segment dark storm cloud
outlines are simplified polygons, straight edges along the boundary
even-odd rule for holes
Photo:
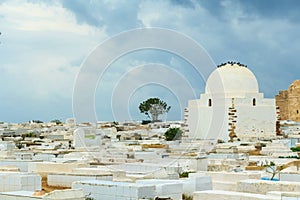
[[[298,23],[300,19],[300,11],[299,13],[300,5],[300,1],[296,0],[286,0],[282,1],[278,0],[237,0],[233,1],[221,0],[211,0],[207,1],[205,0],[201,0],[196,2],[200,4],[200,5],[207,9],[212,15],[218,18],[223,20],[229,18],[226,14],[231,8],[233,12],[236,7],[225,7],[225,4],[228,2],[232,4],[239,5],[245,14],[254,18],[258,18],[283,19]],[[250,20],[252,18],[247,18]]]
[[[81,0],[75,1],[63,0],[62,5],[67,9],[68,9],[74,13],[79,24],[80,23],[86,23],[93,26],[100,27],[105,27],[108,33],[113,34],[119,33],[119,32],[141,26],[141,25],[137,18],[138,8],[138,1],[120,1],[114,2],[106,1],[108,2],[100,1],[89,1]]]
[[[172,3],[176,5],[176,4],[184,7],[191,8],[195,8],[195,3],[191,0],[170,0]]]
[[[300,16],[300,11],[299,13],[300,5],[300,1],[296,0],[286,0],[282,1],[270,0],[259,0],[245,1],[239,0],[240,4],[243,5],[244,9],[248,12],[253,12],[262,17],[276,19],[284,19],[295,22],[299,22]]]
[[[78,23],[86,23],[95,26],[103,26],[104,23],[102,18],[101,15],[102,13],[98,9],[99,5],[92,2],[86,1],[84,0],[74,1],[65,0],[61,2],[63,6],[68,9],[74,13]]]

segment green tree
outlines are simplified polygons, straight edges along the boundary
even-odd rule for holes
[[[160,115],[167,113],[170,109],[171,107],[167,105],[167,103],[163,101],[158,98],[150,98],[146,100],[141,103],[140,102],[139,108],[140,112],[145,114],[146,115],[154,121],[158,121],[159,114]]]
[[[59,125],[63,123],[59,120],[57,119],[55,119],[50,121],[52,123],[56,123],[56,125]]]
[[[272,180],[273,180],[276,174],[279,174],[282,169],[283,169],[283,165],[279,166],[275,166],[277,165],[272,161],[268,162],[266,159],[265,164],[262,165],[265,167],[266,172],[272,174],[271,178],[269,179]]]
[[[29,121],[29,123],[43,123],[43,121],[39,120],[33,120]]]
[[[23,144],[22,145],[19,141],[18,143],[15,143],[15,145],[18,149],[22,149],[24,147]]]
[[[166,140],[169,141],[180,139],[183,133],[182,129],[181,131],[180,128],[169,128],[165,133],[164,135]]]
[[[28,132],[30,133],[26,133],[25,136],[26,137],[35,137],[35,136],[34,132]]]

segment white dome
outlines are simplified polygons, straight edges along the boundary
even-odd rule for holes
[[[248,68],[243,65],[233,63],[231,64],[227,64],[219,66],[216,70],[212,72],[208,79],[206,83],[206,86],[205,93],[241,93],[258,93],[259,91],[258,84],[257,80],[255,76]]]

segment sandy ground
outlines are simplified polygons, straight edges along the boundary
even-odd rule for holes
[[[54,190],[58,190],[71,189],[68,187],[62,187],[50,186],[47,184],[47,180],[48,179],[44,178],[42,180],[42,189],[47,193],[52,192]]]

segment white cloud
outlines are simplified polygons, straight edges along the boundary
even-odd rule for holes
[[[73,87],[74,82],[81,63],[84,59],[100,41],[107,37],[104,30],[85,24],[77,24],[74,14],[61,6],[59,3],[50,4],[40,3],[31,3],[24,1],[8,1],[0,5],[0,13],[4,17],[0,18],[2,36],[1,53],[5,59],[0,60],[0,69],[4,72],[1,76],[2,84],[6,85],[5,89],[6,93],[0,96],[10,96],[11,101],[5,103],[9,105],[18,107],[18,99],[22,98],[22,107],[31,110],[33,106],[38,107],[42,105],[47,105],[50,111],[54,105],[51,105],[51,102],[71,103]],[[17,119],[19,114],[15,114],[11,120],[30,120],[28,119]],[[70,108],[66,108],[60,112],[67,112],[71,114]],[[5,113],[3,113],[1,118],[5,118]],[[41,116],[47,117],[41,112]]]
[[[64,8],[57,2],[53,4],[39,3],[32,3],[20,0],[15,0],[11,1],[8,1],[0,5],[0,12],[4,17],[8,21],[12,24],[13,28],[18,30],[29,31],[43,31],[62,32],[73,33],[83,35],[88,35],[97,33],[99,30],[96,28],[85,24],[77,25],[75,17],[73,13]]]

